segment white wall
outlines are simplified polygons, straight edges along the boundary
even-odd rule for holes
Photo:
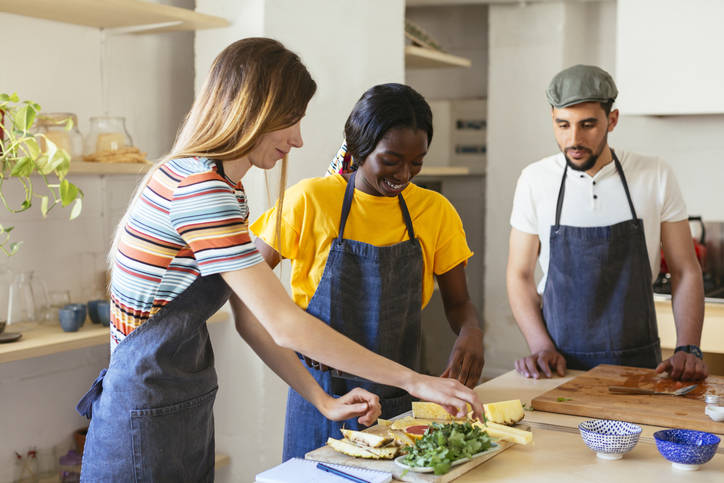
[[[78,114],[80,131],[87,132],[89,116],[108,113],[125,117],[135,144],[154,159],[169,149],[180,120],[189,107],[193,97],[193,33],[122,36],[108,36],[106,40],[107,80],[108,95],[105,106],[101,94],[101,32],[96,29],[0,13],[0,30],[10,42],[4,52],[4,66],[0,71],[0,92],[16,92],[23,98],[39,102],[45,111],[66,111]],[[134,176],[73,176],[69,177],[85,193],[83,214],[77,219],[67,223],[68,210],[52,213],[48,220],[42,220],[37,208],[16,217],[0,211],[0,224],[15,225],[14,238],[26,242],[20,252],[9,260],[0,260],[14,270],[32,270],[47,282],[50,290],[69,290],[73,301],[82,302],[102,296],[105,280],[105,258],[111,233],[138,179]],[[0,406],[4,415],[0,420],[0,482],[12,481],[14,474],[13,451],[25,452],[32,444],[41,449],[58,445],[67,450],[72,431],[88,423],[74,411],[75,404],[109,359],[106,345],[22,361],[0,364]],[[173,0],[174,5],[193,8],[193,0]],[[21,193],[16,187],[9,190],[15,197]]]
[[[344,123],[353,105],[366,89],[378,83],[404,81],[403,38],[403,17],[404,5],[402,0],[308,0],[302,3],[294,0],[271,0],[247,2],[243,6],[229,0],[225,2],[199,2],[198,10],[223,15],[233,21],[233,26],[222,30],[196,32],[197,88],[215,55],[231,42],[247,36],[260,35],[276,38],[300,56],[318,85],[318,89],[307,110],[307,115],[302,122],[304,149],[291,151],[288,175],[288,185],[307,177],[322,175],[342,140]],[[287,386],[261,362],[228,325],[212,333],[217,361],[220,389],[215,408],[217,450],[231,455],[231,466],[218,471],[217,481],[251,481],[255,474],[280,462]],[[261,170],[252,169],[244,179],[253,219],[270,205]],[[285,268],[281,279],[287,282],[290,271]],[[276,170],[269,175],[271,181],[279,178]],[[272,189],[272,201],[276,200],[276,190]]]

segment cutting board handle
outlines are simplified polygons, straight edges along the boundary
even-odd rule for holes
[[[626,394],[645,394],[650,395],[656,392],[652,390],[630,387],[620,386],[609,386],[608,388],[609,392],[613,393]]]

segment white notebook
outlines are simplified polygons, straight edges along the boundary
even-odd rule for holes
[[[317,468],[317,461],[293,458],[277,466],[256,475],[256,482],[261,483],[276,483],[280,482],[289,483],[322,483],[326,482],[333,483],[348,483],[351,481],[344,478]],[[389,483],[392,479],[392,473],[328,463],[323,464],[340,470],[372,483]]]

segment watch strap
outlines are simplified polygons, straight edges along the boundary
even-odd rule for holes
[[[683,345],[675,347],[674,353],[681,351],[692,354],[699,358],[699,359],[703,359],[703,355],[701,350],[699,346],[695,345]]]

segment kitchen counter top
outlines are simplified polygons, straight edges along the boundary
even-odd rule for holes
[[[703,352],[724,354],[724,304],[716,303],[705,303],[705,310],[704,323],[701,341],[701,348]],[[676,330],[671,303],[670,299],[668,300],[655,296],[655,308],[657,317],[658,329],[662,348],[673,350],[676,346]]]
[[[653,440],[653,433],[663,428],[642,425],[643,431],[638,445],[621,460],[609,461],[600,459],[583,443],[576,425],[589,418],[536,411],[528,411],[524,421],[531,426],[534,436],[534,443],[529,446],[515,445],[454,481],[462,483],[491,481],[502,482],[598,482],[604,483],[633,481],[637,483],[654,482],[658,483],[678,481],[711,483],[721,480],[724,470],[724,448],[720,445],[717,455],[697,471],[691,472],[674,470],[669,462],[660,455]],[[575,377],[582,371],[570,371],[566,377],[540,380],[525,379],[513,370],[477,387],[476,392],[483,403],[520,398],[529,407],[533,398]]]

